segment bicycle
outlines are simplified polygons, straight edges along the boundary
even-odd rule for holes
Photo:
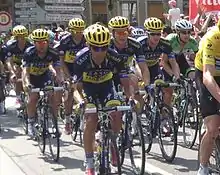
[[[148,139],[148,146],[146,146],[146,148],[145,152],[148,153],[150,152],[153,142],[154,138],[158,137],[161,152],[164,159],[169,162],[172,162],[175,157],[177,149],[177,129],[174,118],[172,109],[163,102],[163,95],[162,88],[173,87],[175,87],[180,86],[176,83],[167,83],[162,80],[159,79],[154,82],[154,84],[149,85],[154,89],[154,93],[150,94],[146,100],[145,99],[145,104],[143,110],[143,114],[146,116],[142,118],[144,120],[142,124],[144,131],[145,139]],[[173,142],[173,147],[171,153],[172,154],[168,154],[165,149],[165,144],[170,144],[170,142]],[[170,140],[167,141],[163,143],[163,138],[168,138],[166,137],[170,137]],[[142,95],[146,94],[145,90],[138,93]]]
[[[183,130],[183,138],[185,146],[191,149],[194,146],[197,136],[199,124],[199,114],[196,95],[196,90],[194,86],[195,82],[192,80],[188,78],[186,78],[182,76],[181,79],[182,80],[180,86],[175,89],[175,94],[173,102],[173,106],[175,110],[176,116],[175,120],[176,118],[177,129],[182,126]],[[187,133],[188,128],[190,131],[194,131],[191,136],[192,139],[190,141],[189,133]]]
[[[27,97],[25,92],[21,92],[20,96],[21,102],[21,107],[17,109],[17,116],[19,119],[22,125],[22,127],[26,135],[28,134],[28,120],[27,107],[26,109],[27,105],[28,97]]]
[[[140,115],[137,115],[137,114],[134,110],[135,105],[134,100],[129,100],[128,103],[132,108],[132,110],[124,112],[122,119],[123,123],[119,139],[119,150],[121,159],[120,161],[123,166],[126,150],[128,150],[131,163],[131,164],[133,168],[133,173],[137,175],[143,175],[145,172],[145,163],[146,159],[145,150],[145,143],[143,131],[141,123]],[[137,159],[141,159],[141,165],[139,168],[134,162],[138,163]],[[139,150],[138,152],[135,146],[140,147],[140,154],[138,154]],[[123,97],[121,92],[118,92],[119,96]]]
[[[131,110],[131,106],[126,106],[106,107],[102,107],[98,102],[96,108],[91,108],[85,109],[85,114],[94,113],[98,113],[99,124],[100,128],[100,139],[96,146],[97,152],[95,156],[95,168],[97,173],[98,171],[98,175],[107,175],[111,174],[110,159],[110,150],[114,150],[115,155],[113,156],[116,156],[117,164],[115,167],[117,168],[117,174],[121,175],[121,166],[120,162],[119,151],[117,145],[117,134],[116,134],[111,130],[111,126],[110,122],[112,117],[108,114],[114,111],[126,111]]]
[[[44,155],[45,151],[46,143],[46,139],[48,139],[50,152],[53,159],[56,163],[59,159],[60,149],[60,135],[58,125],[58,121],[56,117],[55,117],[53,113],[52,108],[49,104],[49,93],[52,92],[61,91],[65,88],[61,87],[55,87],[47,86],[49,87],[41,88],[37,88],[31,89],[31,92],[35,92],[40,94],[40,97],[38,101],[37,108],[37,122],[35,126],[36,130],[36,139],[38,142],[39,148]],[[53,146],[52,144],[52,139],[55,138],[56,142]],[[55,150],[52,149],[54,148]]]

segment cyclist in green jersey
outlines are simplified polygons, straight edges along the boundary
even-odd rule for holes
[[[175,24],[176,33],[169,34],[166,38],[166,39],[170,41],[171,46],[176,56],[176,60],[179,65],[181,65],[180,68],[180,72],[184,75],[191,77],[191,76],[189,73],[190,67],[194,67],[194,62],[195,56],[198,50],[198,43],[192,36],[191,38],[191,33],[193,28],[192,23],[184,19],[180,20],[178,20]]]

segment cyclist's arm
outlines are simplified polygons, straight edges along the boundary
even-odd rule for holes
[[[60,60],[62,68],[64,73],[67,78],[71,78],[70,72],[69,71],[64,61],[64,56],[60,56]]]
[[[59,57],[62,69],[63,69],[64,74],[67,78],[71,78],[70,74],[64,61],[65,53],[65,45],[63,45],[61,41],[59,42],[57,42],[59,43],[55,45],[54,48],[55,49],[59,52],[60,57]]]
[[[162,54],[162,56],[161,63],[165,71],[171,76],[173,76],[173,75],[178,79],[180,76],[180,70],[175,58],[168,58],[168,55],[166,54]]]
[[[56,74],[56,78],[58,82],[59,83],[60,83],[64,82],[64,78],[63,71],[62,72],[61,64],[59,58],[58,58],[54,60],[53,65],[53,69],[55,70]]]
[[[28,67],[23,67],[22,72],[22,78],[23,84],[24,86],[29,85],[30,85],[30,68]]]
[[[12,57],[8,57],[6,61],[6,64],[8,69],[11,74],[16,75],[15,71],[16,73],[16,71],[14,67],[14,63],[13,62]]]
[[[140,54],[136,56],[136,62],[137,62],[141,72],[142,78],[143,83],[144,81],[145,86],[150,84],[150,74],[148,66],[146,61],[145,56],[143,52],[143,50],[144,49],[140,48],[139,53]]]
[[[142,77],[142,81],[144,82],[145,86],[150,84],[150,74],[148,66],[146,62],[146,60],[143,62],[139,62],[138,64],[141,71]]]
[[[74,97],[74,99],[78,101],[79,102],[83,101],[84,100],[83,89],[83,84],[80,82],[79,82],[75,84]]]
[[[216,82],[214,78],[214,76],[216,72],[215,61],[216,63],[215,58],[216,57],[213,53],[214,50],[218,49],[216,45],[215,47],[215,44],[210,41],[212,40],[208,40],[205,44],[204,46],[203,55],[203,82],[206,87],[214,98],[219,102],[220,102],[220,90],[219,86]]]
[[[210,65],[206,64],[203,67],[203,82],[206,87],[214,98],[219,102],[220,102],[220,90],[219,86],[216,82],[214,78],[214,74],[216,70],[215,66],[214,65]]]

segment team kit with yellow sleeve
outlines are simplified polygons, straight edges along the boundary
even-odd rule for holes
[[[73,76],[73,71],[74,73],[73,66],[73,65],[76,55],[77,52],[85,47],[86,47],[86,43],[84,37],[77,45],[74,41],[71,34],[67,34],[69,35],[64,36],[59,43],[55,46],[54,46],[59,52],[60,56],[62,56],[64,57],[63,60],[68,69],[69,73]]]
[[[49,68],[50,65],[53,65],[53,67],[60,66],[60,62],[59,55],[54,49],[50,48],[49,49],[46,56],[44,58],[40,58],[37,53],[35,46],[32,46],[27,49],[24,54],[22,66],[30,69],[30,81],[31,85],[35,88],[43,88],[48,85],[52,85],[52,77]]]
[[[218,85],[220,85],[220,49],[219,51],[220,45],[220,33],[218,28],[213,28],[213,29],[207,32],[200,42],[199,49],[195,59],[196,77],[197,88],[198,88],[200,94],[201,112],[203,117],[213,115],[218,113],[218,104],[217,100],[213,97],[209,91],[203,83],[203,66],[206,65],[211,65],[215,66],[215,71],[214,78]],[[207,103],[209,104],[207,107]]]
[[[7,47],[6,52],[7,52],[6,55],[7,58],[12,58],[13,63],[19,66],[21,66],[22,62],[22,57],[23,59],[24,52],[28,47],[33,46],[29,41],[26,41],[26,44],[23,50],[20,50],[19,46],[18,48],[18,41],[13,39],[11,40],[9,40],[6,45],[6,49]]]

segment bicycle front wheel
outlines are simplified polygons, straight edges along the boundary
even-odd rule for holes
[[[145,171],[145,157],[146,159],[145,152],[145,143],[144,136],[141,124],[141,121],[139,117],[133,115],[132,127],[131,134],[130,134],[132,138],[130,138],[131,142],[129,149],[130,158],[133,169],[134,174],[137,175],[143,175]],[[138,166],[139,165],[141,166]]]
[[[60,135],[59,131],[57,118],[54,116],[52,115],[47,118],[47,129],[48,127],[47,133],[47,137],[49,144],[49,148],[51,155],[53,159],[53,160],[57,162],[59,160],[60,150]]]
[[[176,155],[177,147],[177,129],[174,118],[173,113],[173,112],[170,107],[164,104],[163,104],[162,108],[161,106],[159,113],[160,112],[159,116],[160,118],[160,124],[158,130],[159,130],[158,135],[159,133],[159,143],[163,158],[168,162],[172,162],[174,159]]]
[[[187,105],[184,117],[183,128],[183,138],[185,146],[191,149],[194,146],[197,136],[199,124],[199,116],[198,107],[196,103],[196,101],[191,98],[190,98]]]
[[[99,171],[98,175],[102,175],[104,174],[108,175],[113,174],[121,175],[122,174],[121,170],[121,166],[119,152],[119,148],[118,150],[116,139],[117,141],[117,136],[111,131],[109,131],[108,136],[105,138],[103,138],[104,143],[102,143],[102,150],[101,155],[99,159],[100,163],[99,162],[100,168],[99,166]],[[108,153],[107,155],[105,149],[108,148]],[[107,162],[107,166],[106,164]],[[106,160],[108,161],[105,161]]]

